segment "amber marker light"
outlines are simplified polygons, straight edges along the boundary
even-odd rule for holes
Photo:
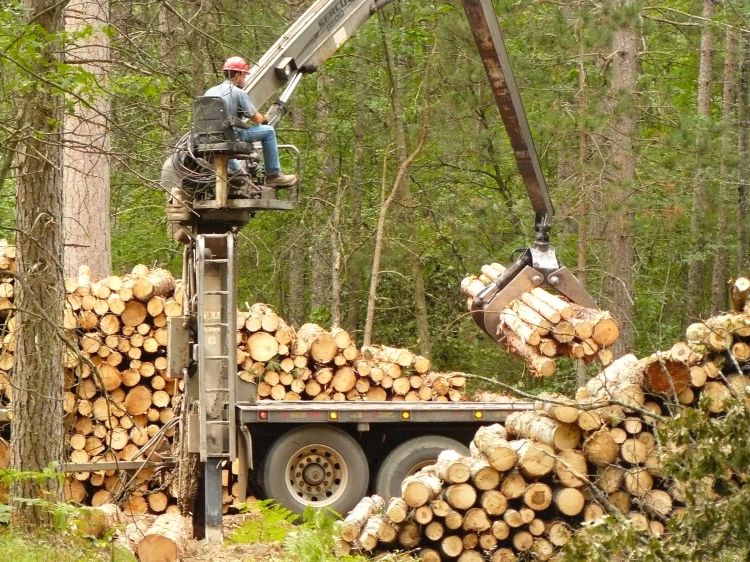
[[[475,411],[474,414],[474,418],[477,419],[481,419],[485,416],[483,416],[483,411]]]
[[[402,411],[401,414],[401,418],[404,420],[409,420],[411,417],[411,415],[409,411]]]
[[[334,411],[330,411],[332,412],[329,412],[328,416],[330,420],[337,420],[338,418],[338,413]]]

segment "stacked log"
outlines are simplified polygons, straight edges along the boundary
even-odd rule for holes
[[[420,549],[422,560],[514,560],[530,556],[542,560],[551,559],[581,525],[611,513],[631,520],[636,528],[657,537],[663,534],[669,517],[684,510],[685,489],[665,477],[661,467],[665,454],[675,454],[668,443],[660,443],[659,426],[669,417],[687,407],[698,408],[719,419],[735,399],[750,405],[750,356],[744,355],[745,345],[750,345],[750,307],[735,294],[735,311],[688,327],[685,340],[662,352],[640,359],[628,354],[615,361],[578,390],[576,399],[550,393],[539,395],[534,411],[509,414],[505,427],[496,425],[480,428],[472,442],[469,457],[452,454],[403,481],[401,497],[392,499],[386,509],[374,512],[361,526],[372,527],[371,521],[391,530],[376,544],[355,539],[339,545],[338,550],[371,552],[396,548]],[[470,468],[466,470],[450,470],[451,463]],[[709,482],[704,495],[713,497]],[[737,284],[750,289],[750,281]],[[493,395],[487,394],[479,398],[492,399]]]
[[[471,456],[463,457],[457,453],[442,454],[436,464],[425,468],[403,481],[401,497],[392,499],[385,509],[370,510],[368,519],[360,519],[360,533],[341,534],[341,539],[347,546],[339,545],[339,552],[355,549],[370,552],[378,548],[421,548],[422,560],[436,560],[455,558],[462,560],[514,560],[524,552],[543,560],[551,559],[556,548],[565,544],[571,537],[571,520],[581,521],[587,498],[582,488],[583,482],[567,478],[565,486],[558,483],[555,474],[557,454],[553,447],[527,439],[513,440],[501,425],[495,424],[481,429],[471,444]],[[368,529],[380,538],[378,543],[369,540]],[[371,498],[364,498],[363,504],[372,508]],[[381,529],[393,529],[393,532],[377,532]],[[353,511],[365,512],[361,505]],[[571,463],[575,463],[574,457],[568,453]],[[566,474],[560,465],[557,472]]]
[[[8,407],[12,398],[12,386],[10,382],[11,374],[14,362],[15,339],[14,335],[15,327],[15,322],[12,312],[15,283],[14,274],[16,270],[15,255],[15,247],[11,245],[4,239],[0,239],[0,407]]]
[[[290,327],[267,305],[255,304],[239,314],[238,323],[238,375],[241,379],[257,384],[257,398],[274,400],[394,401],[465,401],[464,388],[468,376],[463,373],[441,373],[432,371],[429,359],[415,354],[408,349],[380,346],[357,347],[353,337],[344,329],[335,326],[329,330],[312,323],[304,324],[297,331]]]
[[[528,363],[531,370],[536,376],[551,376],[556,370],[555,358],[567,356],[572,358],[599,362],[606,367],[613,359],[610,347],[619,338],[619,329],[616,322],[607,311],[583,307],[539,287],[523,293],[499,312],[498,337],[510,352],[521,357]],[[470,311],[473,298],[504,273],[505,269],[502,265],[494,263],[482,266],[482,275],[465,277],[461,284],[463,292],[469,296],[468,306]]]
[[[172,422],[179,399],[179,381],[170,378],[166,371],[167,318],[181,314],[182,306],[173,276],[165,270],[136,266],[130,274],[93,281],[86,267],[80,267],[78,278],[66,280],[66,327],[78,338],[80,353],[66,356],[66,386],[64,409],[70,422],[68,459],[72,464],[152,459],[157,445],[169,450],[176,430]],[[130,490],[123,490],[123,483],[114,470],[74,472],[66,488],[70,498],[93,506],[124,499],[123,510],[132,513],[162,513],[176,510],[176,502],[163,489],[163,483],[154,478],[154,471],[146,468],[137,475]]]
[[[570,539],[574,530],[585,522],[596,520],[610,510],[620,510],[624,516],[641,519],[655,533],[663,532],[665,520],[677,502],[662,488],[661,478],[651,472],[648,462],[657,440],[645,437],[653,434],[654,418],[643,419],[635,412],[628,424],[608,425],[617,418],[601,415],[602,424],[597,430],[583,431],[576,422],[581,411],[568,400],[555,400],[554,395],[539,401],[537,411],[510,414],[504,427],[498,424],[480,428],[470,446],[471,455],[463,458],[455,452],[403,481],[401,498],[392,499],[390,508],[373,512],[361,527],[371,529],[377,525],[395,528],[392,541],[366,542],[357,537],[338,549],[367,551],[421,547],[424,559],[438,560],[457,558],[461,560],[514,560],[527,556],[547,561]],[[643,364],[626,360],[625,365],[642,372]],[[600,383],[613,381],[611,371],[598,377]],[[613,364],[615,372],[631,374],[629,369]],[[622,430],[625,438],[614,437],[615,430]]]
[[[172,419],[179,394],[178,383],[166,375],[166,318],[181,313],[180,293],[175,293],[176,284],[173,276],[164,270],[137,266],[131,274],[93,281],[87,267],[81,267],[76,278],[65,280],[66,296],[64,325],[78,351],[72,349],[66,351],[64,409],[68,431],[68,462],[83,463],[146,459],[158,444],[157,435],[164,433],[162,447],[169,448],[175,429],[164,426]],[[160,489],[161,484],[150,470],[142,471],[133,481],[127,493],[114,470],[76,472],[69,475],[64,488],[66,497],[71,500],[96,506],[111,502],[114,498],[125,499],[124,509],[135,513],[164,512],[174,506],[174,499]],[[12,273],[15,269],[15,248],[0,240],[0,325],[3,329],[0,345],[0,406],[8,407],[11,399],[15,320],[12,314],[13,282]]]
[[[170,378],[166,371],[166,318],[183,314],[182,294],[171,273],[138,265],[129,274],[94,280],[86,266],[79,268],[78,276],[66,280],[65,326],[79,351],[66,354],[65,414],[68,432],[68,461],[75,464],[159,458],[155,447],[170,449],[176,429],[173,420],[180,398],[181,382]],[[287,400],[463,400],[467,374],[431,372],[429,360],[404,349],[375,345],[361,350],[345,330],[308,324],[294,330],[267,305],[255,304],[238,313],[237,354],[239,377],[256,382],[259,398]],[[75,472],[69,475],[65,487],[66,497],[75,502],[96,506],[119,499],[127,512],[158,514],[178,510],[167,479],[151,470],[141,471],[126,491],[116,470]],[[7,406],[11,400],[15,320],[12,313],[15,248],[0,239],[0,406]],[[225,512],[233,502],[232,488],[236,486],[236,471],[226,467],[223,472]],[[4,463],[5,444],[0,440],[0,466]]]

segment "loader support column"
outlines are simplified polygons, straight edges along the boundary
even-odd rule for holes
[[[200,465],[202,470],[196,504],[193,515],[193,534],[196,539],[206,540],[213,543],[223,543],[223,526],[221,464],[223,459],[216,457],[210,457]]]

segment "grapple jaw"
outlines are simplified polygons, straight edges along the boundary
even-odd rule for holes
[[[596,303],[577,278],[565,267],[560,265],[552,248],[545,242],[537,242],[524,252],[520,258],[509,267],[489,285],[475,296],[471,305],[471,312],[474,322],[494,340],[499,341],[501,337],[498,332],[500,314],[505,307],[522,294],[538,287],[548,287],[577,304],[591,308],[596,308]]]

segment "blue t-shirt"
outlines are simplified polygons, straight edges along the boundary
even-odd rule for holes
[[[228,114],[239,118],[252,117],[257,111],[246,92],[242,89],[234,85],[229,80],[225,80],[222,84],[209,88],[203,95],[208,96],[222,97],[225,101],[227,108]]]

